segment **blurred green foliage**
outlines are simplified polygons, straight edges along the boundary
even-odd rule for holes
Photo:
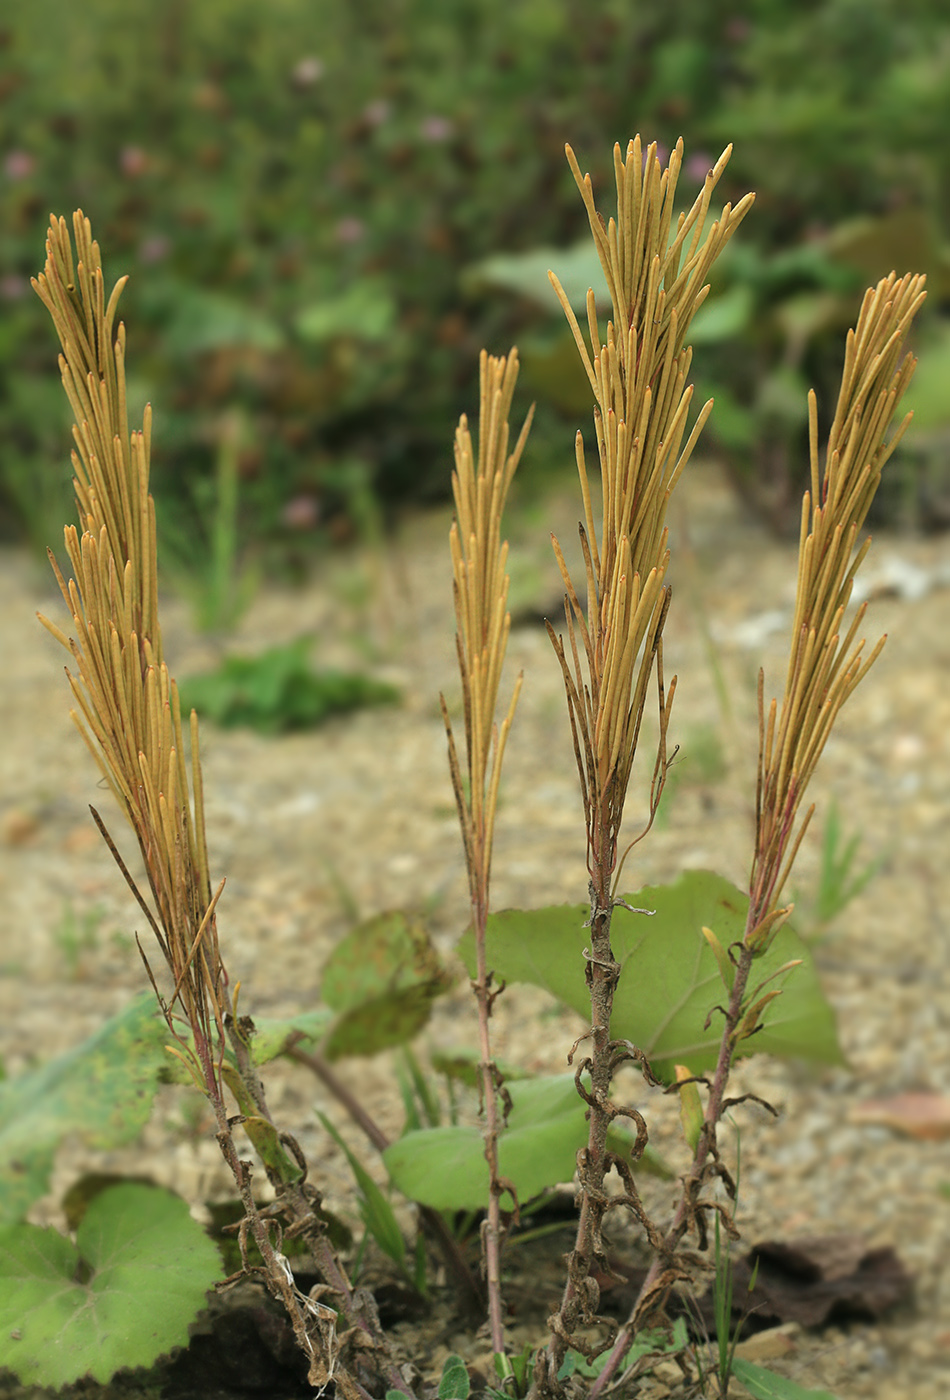
[[[351,508],[367,480],[385,504],[446,493],[452,426],[474,400],[478,349],[523,345],[529,390],[544,398],[532,448],[536,471],[573,455],[559,415],[578,422],[555,319],[532,301],[465,274],[492,255],[574,245],[584,233],[583,213],[562,155],[567,139],[609,203],[611,145],[639,131],[664,147],[685,136],[684,198],[691,196],[723,144],[737,143],[725,197],[756,188],[759,202],[716,292],[720,333],[696,354],[700,393],[706,372],[722,395],[720,438],[741,484],[779,522],[793,497],[802,432],[802,384],[827,391],[840,366],[841,336],[862,285],[898,265],[931,271],[936,303],[944,299],[950,192],[950,48],[944,0],[669,0],[661,7],[642,0],[397,0],[274,0],[266,8],[250,0],[34,1],[4,11],[0,39],[0,535],[57,541],[65,451],[63,413],[48,402],[53,357],[48,329],[27,280],[40,266],[48,212],[85,208],[110,259],[133,275],[122,309],[132,327],[132,412],[149,398],[156,404],[155,488],[164,516],[180,534],[215,467],[223,413],[241,405],[240,530],[266,568],[302,569],[314,544],[360,530]]]
[[[272,648],[254,656],[228,655],[215,671],[186,678],[179,686],[183,711],[197,710],[200,716],[226,728],[248,727],[270,735],[316,726],[332,715],[344,713],[365,706],[397,702],[399,693],[393,686],[360,674],[312,668],[309,659],[312,639],[304,637],[289,644]]]

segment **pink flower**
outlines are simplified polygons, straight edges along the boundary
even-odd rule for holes
[[[308,494],[301,494],[290,499],[285,505],[281,513],[281,520],[284,526],[289,529],[302,531],[311,530],[318,524],[320,517],[320,507],[317,498]]]
[[[436,115],[427,116],[421,123],[419,130],[423,140],[431,144],[439,144],[444,142],[452,136],[454,131],[453,123],[444,116]]]
[[[121,173],[131,178],[135,178],[145,173],[150,165],[149,155],[139,146],[124,146],[120,152],[119,159],[119,166]]]
[[[661,142],[656,142],[656,159],[660,162],[661,169],[666,167],[669,157],[669,148]],[[646,168],[647,160],[647,149],[645,149],[642,156],[644,169]]]
[[[376,99],[367,104],[362,113],[363,122],[369,127],[374,128],[381,126],[389,120],[392,110],[391,104],[386,99]]]
[[[317,56],[311,55],[301,58],[294,66],[291,71],[291,80],[294,86],[299,89],[305,89],[314,85],[325,75],[325,64]]]
[[[29,285],[25,278],[11,273],[0,278],[0,299],[9,302],[20,300],[26,295]]]
[[[714,163],[707,153],[701,151],[689,156],[685,164],[685,172],[690,178],[698,183],[704,182],[708,172],[712,167]]]
[[[147,237],[143,240],[139,248],[139,259],[143,264],[150,265],[164,260],[168,255],[171,249],[170,239],[163,234],[155,234]]]
[[[22,150],[12,150],[4,158],[4,172],[10,180],[15,181],[26,179],[33,173],[36,163],[34,158],[29,152]]]
[[[366,230],[363,221],[354,216],[345,216],[338,221],[335,231],[337,242],[346,245],[352,245],[361,241],[365,236]]]

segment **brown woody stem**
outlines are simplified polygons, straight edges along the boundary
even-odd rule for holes
[[[496,1355],[504,1354],[505,1346],[502,1307],[500,1261],[502,1235],[500,1199],[508,1187],[499,1179],[498,1162],[498,1140],[501,1124],[499,1112],[497,1071],[491,1052],[489,1020],[495,993],[491,991],[492,973],[487,969],[486,944],[487,907],[485,901],[473,899],[472,906],[476,948],[476,978],[472,984],[478,1013],[480,1060],[479,1068],[480,1086],[485,1115],[484,1152],[489,1171],[489,1198],[486,1218],[482,1228],[490,1330],[493,1350]]]
[[[703,1126],[691,1165],[683,1181],[683,1187],[673,1220],[662,1242],[662,1251],[655,1256],[627,1322],[620,1329],[607,1362],[592,1386],[589,1400],[597,1400],[614,1377],[637,1331],[642,1328],[651,1313],[663,1309],[670,1286],[677,1276],[669,1267],[675,1250],[703,1206],[698,1197],[709,1176],[710,1158],[718,1159],[716,1137],[736,1049],[734,1034],[743,1014],[743,1003],[754,958],[752,951],[744,944],[737,960],[735,977],[727,1008],[714,1077],[707,1101]],[[750,907],[746,932],[755,927],[753,911]]]

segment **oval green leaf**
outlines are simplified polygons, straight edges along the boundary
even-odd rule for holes
[[[336,947],[324,967],[321,992],[323,1000],[338,1016],[324,1043],[324,1053],[330,1060],[345,1055],[371,1055],[387,1047],[407,1043],[428,1021],[433,1001],[452,984],[422,925],[398,911],[377,916],[353,929]]]
[[[671,1083],[679,1061],[696,1074],[715,1067],[723,1017],[713,1009],[724,1001],[724,990],[715,958],[701,931],[704,924],[713,930],[724,949],[743,936],[749,897],[712,871],[688,871],[672,884],[644,888],[623,898],[630,905],[657,911],[651,916],[615,909],[611,945],[623,969],[615,996],[611,1034],[629,1040],[646,1053],[655,1073]],[[587,906],[563,906],[531,911],[508,910],[489,917],[487,940],[488,964],[498,980],[538,985],[588,1019],[591,1010],[584,975],[584,950],[589,943]],[[766,1011],[764,1028],[737,1048],[740,1055],[761,1052],[831,1064],[843,1064],[833,1012],[822,991],[808,946],[785,924],[766,955],[754,963],[751,991],[787,962],[796,958],[802,963],[769,985],[783,992]],[[470,971],[474,966],[474,942],[470,931],[461,940],[460,953]]]

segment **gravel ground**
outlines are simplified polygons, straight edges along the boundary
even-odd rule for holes
[[[939,1400],[950,1393],[950,1145],[855,1121],[863,1100],[922,1088],[950,1095],[950,984],[947,835],[950,812],[950,646],[947,627],[947,540],[878,537],[866,570],[877,582],[867,635],[891,634],[883,655],[842,716],[813,788],[820,809],[795,879],[805,909],[816,885],[823,814],[834,797],[847,831],[861,833],[861,858],[881,861],[883,869],[837,920],[816,954],[837,1016],[848,1067],[818,1072],[757,1057],[740,1067],[735,1087],[761,1094],[782,1110],[774,1127],[750,1115],[743,1129],[742,1231],[745,1242],[846,1230],[895,1249],[915,1280],[914,1300],[875,1324],[797,1334],[777,1369],[846,1400]],[[207,728],[203,743],[212,872],[229,878],[219,918],[224,955],[247,1011],[277,1015],[310,1006],[318,992],[321,963],[356,905],[363,916],[393,907],[421,910],[447,955],[466,921],[466,892],[437,704],[439,688],[455,697],[446,511],[409,519],[384,555],[333,557],[304,590],[259,595],[234,643],[249,650],[312,632],[323,664],[365,664],[406,691],[401,708],[365,712],[310,733],[276,740]],[[11,1075],[77,1043],[145,984],[132,941],[137,912],[91,825],[86,804],[107,799],[70,723],[60,650],[33,618],[37,608],[59,614],[41,569],[20,553],[0,552],[3,669],[0,692],[0,1053]],[[774,543],[741,516],[713,466],[700,464],[673,513],[674,602],[666,638],[667,670],[680,675],[672,730],[684,756],[665,820],[627,863],[631,886],[670,879],[686,867],[712,867],[742,884],[750,858],[755,743],[755,675],[761,663],[773,691],[784,680],[784,631],[794,588],[794,547]],[[559,584],[546,542],[550,528],[572,540],[577,506],[568,491],[519,509],[512,528],[513,628],[509,667],[525,669],[525,687],[508,753],[495,855],[494,906],[584,900],[586,887],[579,802],[557,668],[537,616],[555,611]],[[197,1203],[228,1190],[207,1126],[171,1097],[162,1099],[143,1140],[148,1172]],[[542,994],[518,987],[498,1002],[497,1052],[557,1072],[577,1031],[568,1014],[551,1015]],[[313,1107],[324,1095],[297,1070],[276,1068],[268,1080],[271,1107],[315,1156],[330,1208],[353,1215],[352,1191],[341,1156],[314,1125]],[[61,1192],[81,1169],[143,1169],[143,1148],[98,1155],[73,1142],[61,1152],[52,1189],[35,1218],[55,1220]],[[390,1066],[383,1058],[347,1065],[349,1077],[382,1125],[397,1132],[401,1113]],[[178,676],[211,664],[215,650],[193,634],[181,605],[170,599],[163,616],[168,660]],[[473,1015],[462,984],[437,1009],[426,1038],[435,1045],[474,1043]],[[685,1165],[673,1106],[657,1096],[643,1105],[656,1143],[678,1170]],[[422,1342],[429,1370],[449,1347],[476,1359],[485,1341],[462,1337]],[[649,1184],[650,1206],[662,1219],[666,1187]],[[669,1375],[643,1394],[677,1394]],[[644,807],[638,791],[630,801],[630,829]]]

